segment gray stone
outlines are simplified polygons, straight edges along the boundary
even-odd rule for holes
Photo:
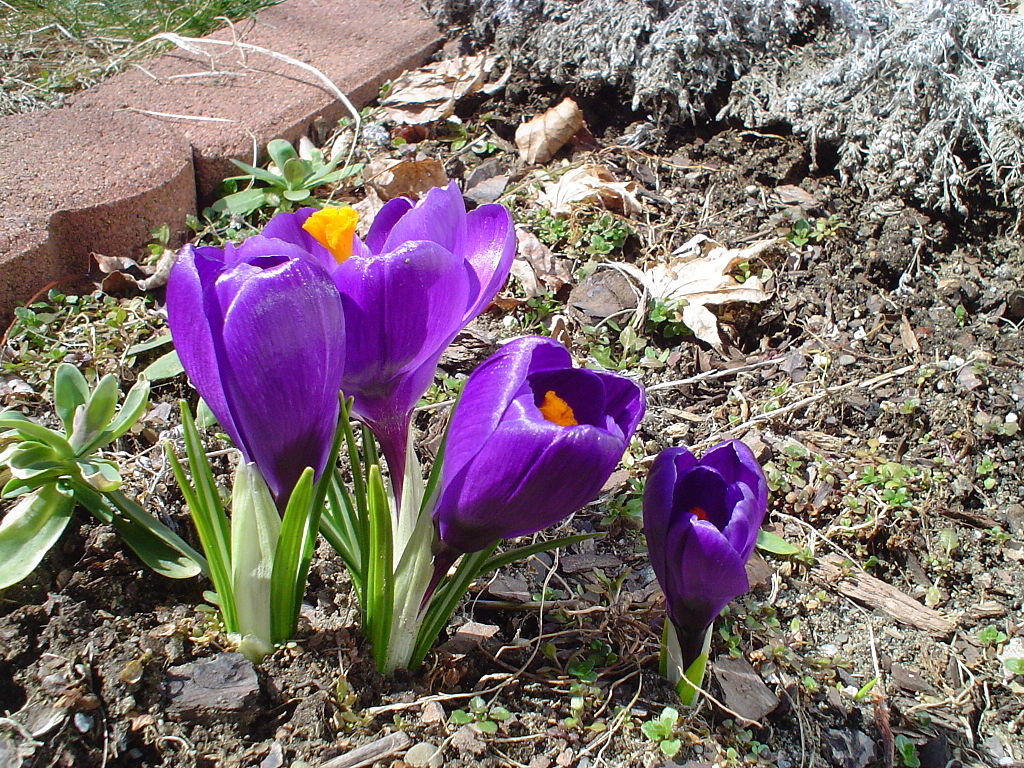
[[[169,698],[168,715],[188,720],[231,719],[244,721],[251,719],[255,712],[253,707],[259,695],[259,682],[253,665],[240,654],[235,652],[226,652],[208,659],[170,668],[165,686]]]

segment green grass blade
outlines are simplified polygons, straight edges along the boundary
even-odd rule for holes
[[[237,619],[231,586],[230,547],[230,532],[229,523],[220,500],[209,464],[187,403],[180,401],[181,413],[188,461],[194,484],[189,482],[180,463],[171,450],[167,451],[173,472],[191,513],[203,551],[208,561],[210,579],[218,595],[223,619],[228,632],[237,632]]]
[[[362,552],[356,529],[356,513],[352,499],[335,475],[328,489],[327,499],[320,525],[321,533],[344,561],[352,579],[361,606],[362,604],[363,575],[360,570],[362,562]]]
[[[458,604],[492,553],[496,544],[487,549],[474,553],[464,555],[455,573],[444,581],[435,592],[425,610],[425,614],[410,661],[410,668],[414,668],[421,664],[438,636],[444,628]]]
[[[390,504],[378,465],[372,465],[368,475],[368,499],[370,531],[366,575],[366,630],[379,671],[383,669],[387,659],[387,647],[394,606],[393,547]]]
[[[598,537],[600,533],[579,534],[536,543],[516,548],[493,556],[485,562],[475,576],[477,578],[496,569],[539,553],[570,545]]]
[[[319,525],[321,513],[313,504],[313,469],[307,466],[290,495],[285,511],[275,553],[271,585],[271,623],[274,642],[284,642],[294,633],[311,557],[313,544]]]

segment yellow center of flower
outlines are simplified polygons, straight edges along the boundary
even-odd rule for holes
[[[700,507],[694,505],[689,511],[699,520],[704,521],[708,521],[708,517],[706,512]]]
[[[343,207],[330,207],[319,210],[310,215],[303,225],[303,229],[307,232],[329,251],[338,263],[342,263],[352,255],[353,238],[359,214],[350,206]]]
[[[560,426],[577,426],[578,422],[570,405],[553,391],[549,390],[545,394],[543,401],[539,407],[542,416],[548,421]]]

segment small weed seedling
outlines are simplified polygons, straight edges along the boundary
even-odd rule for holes
[[[667,757],[672,757],[677,754],[681,746],[681,740],[671,737],[679,716],[678,711],[671,707],[665,707],[659,717],[643,723],[641,729],[645,736],[652,742],[657,744],[661,752]]]
[[[901,734],[896,736],[895,741],[895,748],[897,763],[905,768],[919,768],[921,763],[915,743],[907,737]]]
[[[1000,646],[1008,640],[1007,635],[995,626],[991,625],[980,629],[977,634],[978,641],[984,645],[989,646]]]
[[[472,723],[480,731],[487,734],[493,734],[497,732],[500,722],[507,720],[511,716],[508,710],[501,706],[489,707],[481,696],[475,696],[468,703],[469,711],[461,710],[454,710],[449,717],[449,722],[455,725],[460,726]]]

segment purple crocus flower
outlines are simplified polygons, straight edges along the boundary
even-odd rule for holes
[[[664,450],[655,460],[648,475],[644,497],[644,528],[652,566],[665,596],[668,615],[676,630],[686,666],[700,654],[705,632],[727,603],[749,590],[745,565],[754,547],[758,531],[767,509],[767,484],[760,466],[748,447],[737,441],[726,441],[712,448],[698,461],[690,451],[683,447]]]
[[[554,524],[594,498],[620,459],[645,411],[643,388],[627,378],[610,373],[573,368],[569,352],[553,339],[533,336],[513,340],[481,364],[468,378],[451,420],[442,465],[439,496],[433,513],[443,550],[437,557],[440,566],[461,554],[482,550],[503,538],[529,535]]]
[[[235,246],[229,243],[223,248],[186,246],[172,269],[167,284],[168,322],[179,358],[190,380],[248,463],[255,462],[282,510],[303,469],[311,466],[318,476],[323,471],[339,415],[338,393],[344,364],[345,330],[341,300],[328,273],[295,245],[256,235]]]
[[[371,428],[379,441],[398,491],[403,473],[412,410],[430,385],[442,351],[468,322],[481,313],[506,281],[514,257],[516,240],[510,216],[502,205],[483,205],[468,213],[455,182],[430,190],[416,205],[404,197],[391,200],[377,213],[364,241],[353,235],[357,216],[351,208],[303,209],[291,214],[279,214],[264,228],[263,235],[294,243],[330,272],[342,297],[348,336],[343,391],[354,398],[353,413]]]

